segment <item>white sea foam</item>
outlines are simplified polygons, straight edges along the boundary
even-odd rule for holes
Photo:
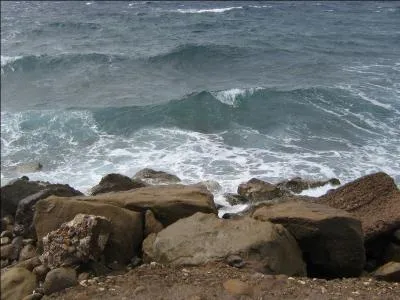
[[[262,89],[259,87],[255,88],[251,88],[247,89],[235,88],[226,90],[218,91],[212,93],[214,97],[215,97],[221,102],[228,105],[232,106],[236,106],[237,102],[237,98],[240,96],[250,96],[256,91]]]
[[[3,67],[10,63],[12,63],[17,60],[23,58],[23,56],[5,56],[1,55],[1,67]]]
[[[244,7],[240,6],[236,6],[238,7],[231,7],[219,8],[201,9],[195,9],[191,8],[187,9],[177,9],[176,11],[180,13],[188,13],[192,14],[203,13],[221,13],[232,10],[237,9],[241,9]]]
[[[298,195],[314,197],[319,197],[326,194],[329,190],[338,188],[340,186],[334,186],[330,184],[326,184],[326,185],[320,187],[309,189],[303,191]]]

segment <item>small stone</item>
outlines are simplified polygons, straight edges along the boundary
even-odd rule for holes
[[[1,268],[3,268],[9,265],[9,263],[8,259],[4,259],[4,261],[2,258],[1,263]]]
[[[44,280],[46,276],[49,271],[49,268],[43,265],[39,265],[39,266],[34,267],[33,271],[32,271],[37,277],[39,281],[44,281]]]
[[[253,293],[253,289],[246,283],[240,280],[236,279],[230,279],[226,281],[223,284],[224,289],[230,294],[236,296],[240,296],[244,295],[252,297]]]
[[[321,293],[324,294],[328,291],[327,290],[325,287],[321,287]]]
[[[226,261],[229,265],[237,268],[241,268],[245,266],[246,263],[243,260],[240,256],[236,255],[231,255],[227,257]]]
[[[359,291],[355,291],[351,293],[355,295],[360,295],[360,292]]]
[[[10,238],[10,241],[13,237],[13,235],[11,231],[6,230],[2,232],[0,236],[1,238],[6,237]]]
[[[11,241],[12,240],[8,237],[1,237],[0,242],[1,245],[5,245],[10,243]]]
[[[97,289],[100,291],[105,291],[105,288],[101,287]]]
[[[89,273],[85,272],[83,272],[79,274],[78,277],[78,281],[80,282],[84,280],[88,280],[89,278]]]
[[[145,291],[145,287],[143,286],[137,286],[139,287],[135,288],[134,292],[133,292],[135,295],[140,293],[144,291]]]
[[[299,280],[298,279],[298,283],[299,283],[303,285],[307,284],[306,283],[305,281]]]

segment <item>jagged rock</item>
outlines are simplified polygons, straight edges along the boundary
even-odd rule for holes
[[[161,222],[158,221],[155,217],[151,210],[147,210],[145,214],[145,228],[144,237],[146,237],[150,234],[153,233],[157,233],[163,229],[164,227]]]
[[[69,190],[74,192],[73,195],[83,195],[80,192],[75,190],[67,185],[57,184],[51,184],[47,182],[35,181],[31,181],[24,179],[20,178],[9,183],[1,188],[1,215],[3,216],[7,214],[15,215],[19,202],[23,199],[40,191],[47,189],[55,190],[60,189]],[[29,205],[30,210],[31,209],[32,205]]]
[[[177,183],[181,181],[180,178],[175,175],[173,175],[163,171],[158,171],[148,168],[146,168],[139,171],[134,175],[133,179],[140,180],[148,184],[154,185],[165,184],[173,184]]]
[[[98,185],[94,186],[91,190],[91,195],[94,195],[104,193],[122,191],[143,187],[148,185],[139,180],[133,180],[126,176],[120,174],[112,173],[107,175],[102,178]]]
[[[249,199],[241,195],[237,194],[229,193],[225,193],[224,196],[225,200],[231,205],[245,204],[249,202]]]
[[[339,185],[341,184],[338,178],[332,178],[328,180],[324,181],[319,181],[305,180],[300,177],[296,177],[289,180],[283,181],[278,183],[277,186],[281,189],[289,191],[295,193],[300,193],[304,190],[323,186],[327,184],[330,184],[334,186]]]
[[[70,221],[79,213],[102,216],[110,220],[110,236],[103,253],[108,263],[116,261],[123,263],[129,262],[132,257],[138,254],[139,248],[143,239],[143,217],[141,213],[132,211],[112,205],[86,201],[80,201],[73,198],[65,198],[52,196],[39,201],[36,205],[34,221],[36,232],[38,239],[38,248],[42,247],[41,241],[44,236],[60,227],[62,223]],[[100,195],[94,197],[102,196]]]
[[[258,221],[249,217],[245,217],[235,220],[226,220],[217,218],[214,214],[197,213],[192,216],[182,219],[167,227],[158,233],[149,235],[143,243],[143,251],[146,258],[163,264],[184,265],[198,265],[213,261],[224,261],[228,256],[237,255],[243,258],[245,264],[243,268],[265,273],[296,275],[306,275],[305,265],[302,259],[300,250],[294,238],[280,225],[275,225],[269,222]]]
[[[1,275],[1,300],[9,300],[22,299],[27,296],[33,292],[36,286],[36,276],[25,268],[15,267],[10,269]]]
[[[20,252],[19,257],[19,261],[24,261],[31,258],[35,257],[37,255],[36,248],[36,247],[30,244],[26,245],[25,245]]]
[[[294,201],[257,208],[253,214],[253,218],[264,221],[269,221],[274,223],[283,225],[296,239],[303,253],[303,256],[307,264],[307,272],[309,276],[329,278],[346,277],[355,277],[360,275],[363,269],[365,262],[365,252],[363,242],[363,235],[360,222],[345,211],[332,208],[328,206],[309,202],[299,201]]]
[[[381,280],[389,281],[400,282],[400,262],[389,262],[384,265],[378,268],[373,274],[374,277]]]
[[[47,234],[43,239],[43,253],[41,258],[45,265],[51,268],[71,265],[77,263],[86,262],[90,260],[97,260],[104,249],[110,235],[111,223],[107,218],[99,216],[84,214],[77,214],[74,219],[61,225],[60,228]]]
[[[213,199],[213,195],[208,190],[203,187],[179,185],[165,185],[161,186],[151,186],[132,190],[113,193],[108,193],[85,197],[74,197],[74,199],[86,202],[95,203],[105,203],[135,211],[140,211],[145,212],[148,208],[153,212],[157,220],[161,222],[163,226],[167,226],[182,218],[189,216],[197,212],[213,213],[217,213]]]
[[[34,194],[28,196],[19,201],[16,212],[15,220],[14,233],[25,237],[31,237],[35,238],[35,231],[33,221],[33,217],[35,208],[35,204],[40,200],[49,197],[50,195],[54,195],[62,197],[69,197],[74,196],[83,195],[81,192],[74,189],[68,185],[55,184],[51,184],[42,190]]]
[[[46,276],[45,280],[43,284],[44,294],[49,295],[55,292],[57,292],[70,287],[77,285],[77,274],[74,268],[57,268],[48,272]]]
[[[255,178],[251,178],[247,183],[243,183],[239,185],[238,190],[238,194],[250,200],[250,202],[257,202],[270,200],[288,195],[288,193],[282,190],[277,186],[267,182]]]

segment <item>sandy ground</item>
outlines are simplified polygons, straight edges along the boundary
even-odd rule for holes
[[[342,299],[350,300],[363,299],[400,299],[400,284],[374,280],[367,277],[330,280],[303,278],[294,278],[283,275],[265,275],[258,273],[250,273],[222,264],[213,264],[197,267],[179,267],[165,266],[153,263],[143,265],[124,274],[98,277],[83,281],[79,285],[43,298],[44,299],[117,299],[121,300],[136,299],[150,299],[154,300],[179,299],[201,300],[214,299],[220,299],[224,300],[233,299]]]

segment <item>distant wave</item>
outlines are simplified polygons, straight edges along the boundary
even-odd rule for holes
[[[231,7],[219,8],[201,9],[177,9],[176,12],[183,13],[197,14],[198,13],[221,13],[232,10],[237,9],[242,9],[243,7],[244,6],[239,6],[237,7]]]
[[[24,57],[22,56],[5,56],[1,55],[1,67],[6,66],[8,64],[15,62],[15,61],[20,59]]]

